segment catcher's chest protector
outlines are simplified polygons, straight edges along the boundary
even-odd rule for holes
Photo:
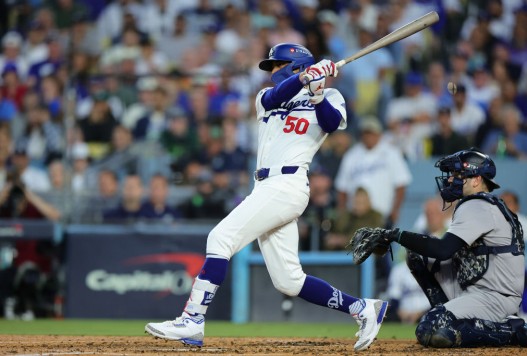
[[[483,199],[492,204],[497,206],[511,226],[512,232],[511,244],[507,246],[486,246],[482,237],[477,240],[470,246],[466,246],[460,250],[452,257],[453,267],[460,285],[465,290],[469,285],[473,284],[485,274],[489,265],[489,254],[494,254],[511,253],[514,255],[524,255],[525,245],[523,238],[523,230],[516,215],[508,209],[502,200],[489,193],[480,192],[463,198],[457,205],[454,211],[463,203],[469,200],[476,199]]]

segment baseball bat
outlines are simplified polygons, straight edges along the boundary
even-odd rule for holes
[[[434,10],[413,21],[395,30],[352,55],[335,63],[338,69],[339,68],[348,63],[364,56],[370,53],[395,42],[403,39],[411,35],[423,30],[437,22],[439,19],[439,15]]]

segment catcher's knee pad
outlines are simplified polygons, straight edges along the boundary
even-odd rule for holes
[[[438,305],[423,316],[416,329],[416,338],[420,344],[426,347],[433,347],[442,348],[455,346],[457,341],[459,332],[455,330],[456,317],[442,305]]]
[[[446,303],[448,298],[435,278],[433,273],[428,270],[427,261],[424,260],[423,257],[413,251],[407,250],[406,262],[412,274],[427,297],[432,307]]]

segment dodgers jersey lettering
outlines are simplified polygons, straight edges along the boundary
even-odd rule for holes
[[[321,129],[317,120],[315,106],[309,102],[310,97],[307,89],[303,89],[288,102],[283,102],[279,108],[266,111],[261,102],[263,94],[272,88],[263,88],[256,97],[256,106],[258,125],[258,146],[257,169],[284,166],[297,166],[308,169],[313,157],[326,138],[328,134]],[[347,127],[347,119],[344,99],[338,90],[331,88],[325,88],[325,97],[333,107],[341,113],[342,119],[338,128],[341,131]]]

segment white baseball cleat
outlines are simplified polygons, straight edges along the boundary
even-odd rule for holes
[[[356,320],[359,325],[359,330],[356,335],[359,338],[354,346],[354,351],[361,351],[367,349],[373,342],[375,340],[387,311],[388,303],[389,302],[376,299],[364,299],[366,304],[362,311],[357,316]]]
[[[170,340],[176,340],[185,344],[197,346],[201,347],[203,344],[205,320],[203,316],[193,317],[184,312],[182,315],[174,320],[166,321],[158,323],[148,323],[145,327],[145,331],[155,337]]]

